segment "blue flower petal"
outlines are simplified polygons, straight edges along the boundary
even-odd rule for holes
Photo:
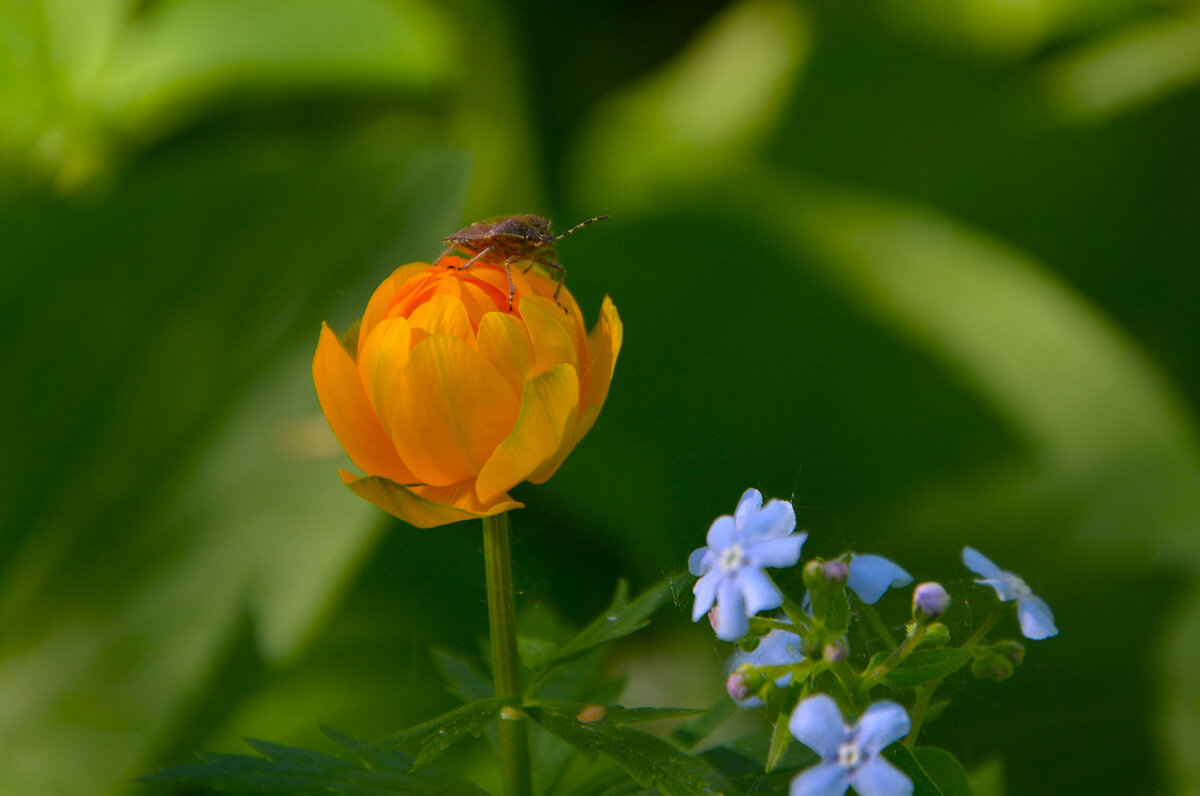
[[[850,776],[849,771],[841,766],[834,760],[826,760],[821,763],[805,770],[792,780],[789,791],[789,796],[842,796],[850,785]]]
[[[757,489],[749,488],[743,495],[740,500],[734,514],[735,525],[740,529],[745,527],[749,520],[753,518],[761,509],[763,502],[763,496]]]
[[[745,610],[748,615],[754,615],[762,611],[779,608],[783,603],[783,595],[769,577],[761,569],[754,567],[745,567],[739,571],[736,582],[740,587],[741,593],[744,597]],[[722,604],[722,613],[725,610]]]
[[[717,598],[717,590],[722,581],[720,570],[714,570],[699,579],[693,586],[693,592],[695,596],[692,617],[692,621],[696,622],[710,610]]]
[[[717,551],[723,550],[733,545],[737,540],[736,528],[734,518],[728,515],[722,515],[713,521],[707,534],[706,539],[709,547]]]
[[[1001,577],[975,580],[977,584],[991,587],[995,592],[998,599],[1003,602],[1006,602],[1018,599],[1020,594],[1013,580],[1011,573],[1001,573]]]
[[[730,658],[726,670],[731,673],[744,664],[759,666],[770,666],[800,663],[805,659],[801,646],[801,638],[797,634],[775,628],[761,638],[757,647],[752,652],[746,652],[739,649]],[[756,696],[741,700],[735,700],[739,707],[750,708],[761,706],[763,702]],[[774,680],[777,687],[784,688],[791,683],[792,674],[786,674]],[[780,621],[789,622],[785,617]]]
[[[962,559],[965,566],[972,571],[984,578],[997,578],[1006,573],[980,552],[969,546],[962,551]]]
[[[745,636],[749,629],[749,625],[742,590],[734,579],[725,578],[721,580],[717,593],[717,602],[718,608],[716,634],[719,639],[726,641],[735,641]]]
[[[856,726],[856,734],[860,747],[866,755],[875,756],[891,743],[905,736],[911,728],[911,721],[905,709],[897,703],[889,701],[881,701],[873,704],[864,712]]]
[[[788,535],[795,529],[796,523],[794,508],[790,502],[776,499],[772,499],[756,514],[748,519],[745,525],[741,526],[746,539],[750,540],[780,538]]]
[[[845,742],[849,731],[834,700],[826,694],[817,694],[802,701],[794,710],[789,720],[788,727],[794,737],[824,758],[836,758],[840,744]]]
[[[874,757],[855,772],[852,778],[852,784],[856,792],[862,796],[910,796],[914,789],[912,781],[904,774],[883,758]]]
[[[715,555],[710,555],[711,548],[707,547],[703,547],[693,551],[689,558],[688,565],[689,572],[697,577],[705,575],[710,571],[715,561]]]
[[[912,582],[912,576],[900,566],[881,556],[869,554],[863,555],[856,555],[851,558],[849,572],[846,584],[865,604],[875,604],[890,587],[902,586]]]
[[[795,565],[800,558],[802,547],[807,538],[807,533],[799,533],[776,539],[768,539],[754,544],[747,552],[747,557],[750,564],[759,567],[786,568]]]
[[[1054,636],[1059,632],[1055,624],[1052,612],[1046,602],[1034,594],[1018,600],[1017,612],[1020,625],[1023,635],[1027,638],[1033,640],[1039,640]]]

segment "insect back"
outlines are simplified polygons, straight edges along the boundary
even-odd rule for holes
[[[583,221],[557,237],[552,231],[549,219],[531,213],[487,219],[470,225],[444,238],[448,248],[440,255],[439,260],[456,250],[468,255],[468,261],[457,268],[466,269],[479,262],[504,266],[509,288],[509,311],[513,308],[514,285],[511,274],[511,267],[525,262],[525,273],[536,264],[549,268],[555,274],[558,285],[553,295],[554,302],[566,312],[558,298],[566,276],[566,270],[558,261],[554,246],[564,238],[589,224],[609,218],[602,215]]]

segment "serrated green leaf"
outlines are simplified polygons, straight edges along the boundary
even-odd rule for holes
[[[942,649],[917,650],[909,655],[886,674],[882,682],[888,686],[894,688],[913,688],[949,675],[967,663],[971,658],[971,653],[960,649]],[[872,658],[872,666],[876,662]]]
[[[445,683],[448,691],[457,698],[467,703],[494,697],[494,688],[491,682],[472,661],[455,653],[442,650],[434,650],[430,653],[435,667]]]
[[[799,678],[794,678],[787,690],[773,729],[765,763],[765,771],[769,773],[779,767],[789,747],[792,737],[789,726],[789,718],[798,701],[803,687]]]
[[[914,788],[912,796],[947,796],[943,792],[924,770],[908,748],[901,743],[893,743],[883,751],[883,756],[899,768],[913,783]]]
[[[172,768],[144,777],[140,781],[262,794],[343,794],[347,796],[393,796],[398,793],[415,796],[482,796],[483,792],[470,783],[445,772],[430,770],[415,774],[389,767],[382,770],[370,767],[359,757],[344,758],[302,748],[283,746],[263,741],[247,741],[267,758],[233,754],[204,755],[201,762]],[[349,740],[330,731],[326,731],[331,738]]]
[[[711,708],[693,720],[685,723],[673,730],[670,737],[676,744],[685,749],[691,749],[736,712],[736,704],[726,696],[722,696],[715,702]]]
[[[531,706],[526,711],[541,727],[577,749],[590,759],[603,755],[623,769],[644,787],[656,788],[667,796],[698,796],[722,791],[728,786],[705,762],[678,749],[660,738],[623,726],[602,721],[586,724],[570,717]]]
[[[350,751],[355,752],[364,752],[395,747],[411,741],[419,742],[420,749],[414,762],[414,769],[426,766],[447,748],[469,734],[478,736],[504,705],[511,704],[516,700],[493,698],[469,703],[448,713],[408,729]]]
[[[706,711],[702,709],[663,707],[641,707],[629,708],[619,705],[603,705],[583,703],[574,703],[547,701],[541,701],[530,704],[526,707],[536,708],[546,713],[561,717],[576,718],[582,711],[602,708],[603,713],[598,715],[590,722],[603,722],[611,724],[622,725],[695,716]]]
[[[673,593],[673,579],[669,578],[639,594],[633,601],[628,601],[628,585],[623,581],[619,583],[613,600],[608,608],[595,620],[559,649],[533,678],[535,684],[555,669],[601,644],[613,641],[638,631],[648,624],[648,618],[668,601]]]
[[[967,773],[959,761],[949,751],[934,747],[919,747],[914,750],[914,755],[924,770],[937,785],[945,796],[974,796]]]
[[[526,638],[517,638],[517,645],[518,655],[522,664],[529,670],[534,671],[538,670],[548,663],[555,653],[557,645],[553,642],[542,639]]]

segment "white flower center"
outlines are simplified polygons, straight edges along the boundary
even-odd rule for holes
[[[862,754],[858,744],[852,741],[841,744],[838,749],[837,761],[839,765],[845,768],[852,769],[858,766],[862,760]]]
[[[735,544],[722,551],[719,561],[719,565],[723,573],[729,573],[740,569],[746,562],[745,550],[738,544]]]
[[[1033,591],[1026,583],[1023,579],[1018,576],[1009,573],[1008,582],[1012,589],[1016,592],[1018,599],[1027,599],[1033,595]]]

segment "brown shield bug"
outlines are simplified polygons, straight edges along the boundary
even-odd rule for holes
[[[549,219],[536,215],[525,214],[489,219],[470,225],[445,238],[448,247],[438,259],[439,261],[456,249],[470,255],[470,259],[457,269],[466,269],[477,262],[503,264],[508,278],[510,312],[515,290],[511,275],[511,267],[513,263],[528,262],[525,272],[536,263],[548,267],[556,273],[558,285],[553,295],[555,303],[560,305],[558,299],[565,276],[565,268],[557,261],[554,247],[559,241],[585,226],[609,217],[599,216],[586,220],[557,236],[551,231]]]

